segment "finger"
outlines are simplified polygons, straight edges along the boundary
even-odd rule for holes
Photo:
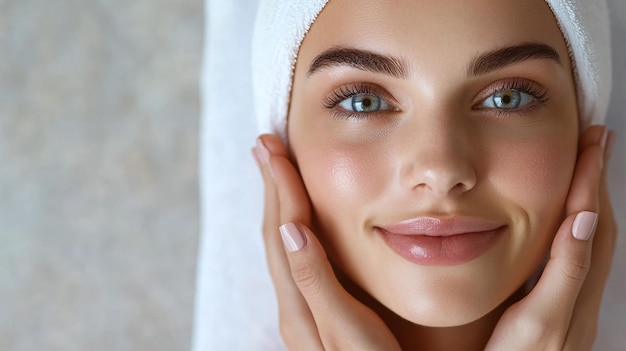
[[[577,162],[566,203],[566,214],[570,215],[576,212],[586,210],[591,211],[598,208],[598,198],[599,194],[598,189],[600,182],[604,161],[604,151],[608,136],[608,131],[606,127],[602,126],[591,126],[585,130],[580,137],[579,146],[579,154]]]
[[[289,222],[280,227],[285,244],[293,278],[306,300],[313,315],[325,350],[382,350],[387,351],[400,350],[399,345],[392,333],[376,313],[361,303],[348,293],[339,282],[327,258],[322,246],[310,229],[299,223]]]
[[[255,148],[253,148],[253,154],[262,174],[264,183],[264,206],[263,229],[263,238],[265,243],[266,257],[271,275],[275,283],[283,279],[274,279],[281,276],[286,277],[290,276],[289,270],[285,268],[287,260],[282,249],[282,245],[278,235],[278,228],[280,224],[280,209],[277,191],[269,165],[269,161],[271,154],[264,140],[267,136],[262,136],[257,139]],[[279,154],[282,150],[274,145],[273,152]]]
[[[580,138],[580,152],[566,203],[566,211],[568,215],[559,228],[553,241],[548,261],[541,277],[531,292],[504,315],[518,328],[520,333],[529,333],[524,338],[531,346],[535,343],[548,347],[561,348],[567,334],[573,311],[580,290],[589,270],[591,260],[592,244],[591,238],[596,228],[599,208],[598,193],[602,170],[603,145],[604,135],[603,127],[591,127]]]
[[[605,281],[608,276],[610,266],[616,242],[617,232],[617,226],[612,206],[610,201],[607,183],[607,167],[610,157],[611,145],[614,141],[615,133],[609,132],[608,138],[604,154],[604,165],[600,182],[599,199],[599,212],[600,214],[597,229],[593,239],[592,258],[592,263],[590,271],[581,292],[581,298],[587,287],[593,287],[595,282]],[[598,297],[597,301],[599,305],[600,300]],[[598,286],[604,286],[604,283]]]
[[[310,204],[306,190],[296,170],[286,158],[272,157],[271,164],[278,188],[278,193],[281,205],[281,222],[286,223],[279,228],[284,241],[293,279],[307,302],[316,324],[325,349],[364,349],[365,345],[374,350],[399,350],[398,345],[390,331],[378,316],[348,293],[339,282],[319,241],[310,230]]]
[[[544,303],[548,308],[542,308],[545,317],[556,316],[561,319],[561,325],[568,325],[571,317],[571,313],[581,287],[587,275],[591,263],[592,242],[591,237],[595,232],[597,226],[599,207],[599,187],[602,174],[604,151],[607,135],[607,129],[602,126],[594,126],[589,128],[581,135],[579,155],[566,204],[566,212],[568,216],[556,235],[551,249],[550,256],[542,277],[533,291]]]
[[[590,349],[597,333],[597,325],[602,297],[610,270],[617,237],[617,228],[607,186],[606,171],[611,154],[612,145],[615,137],[615,133],[610,131],[604,155],[604,165],[602,180],[600,187],[600,215],[598,225],[594,236],[591,261],[591,267],[579,294],[573,313],[565,347],[566,350]]]
[[[294,283],[278,229],[280,225],[280,204],[273,174],[269,165],[271,157],[287,157],[287,150],[279,139],[272,135],[262,135],[257,140],[256,147],[252,150],[263,175],[265,188],[265,207],[263,225],[263,235],[268,266],[277,297],[279,313],[281,335],[285,344],[289,350],[321,350],[321,344],[313,318],[307,305],[298,288]]]
[[[566,203],[566,212],[568,216],[559,229],[554,239],[550,254],[550,258],[543,273],[549,279],[542,279],[548,287],[552,288],[550,283],[558,276],[563,278],[566,285],[580,286],[586,275],[591,251],[591,237],[595,232],[599,208],[599,189],[602,173],[604,150],[607,134],[606,127],[594,126],[586,130],[581,136],[580,143],[581,147]],[[550,276],[551,272],[556,276]],[[541,291],[540,285],[537,290]]]

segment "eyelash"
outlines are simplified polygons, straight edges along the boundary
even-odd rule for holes
[[[396,101],[383,89],[376,85],[369,83],[359,82],[341,86],[332,91],[322,102],[323,107],[331,110],[335,118],[342,119],[365,119],[379,116],[380,114],[398,112]],[[515,114],[526,114],[531,112],[537,108],[543,106],[548,100],[548,89],[539,87],[538,84],[526,79],[516,77],[510,79],[497,82],[491,85],[486,92],[479,95],[478,103],[474,104],[472,108],[475,110],[487,110],[499,117],[501,116]],[[531,95],[535,100],[527,106],[517,109],[508,110],[506,109],[484,108],[479,105],[495,93],[509,90],[514,90]],[[391,109],[383,111],[364,113],[349,111],[336,107],[343,101],[357,95],[375,95],[379,96],[387,102]]]
[[[383,89],[376,85],[369,83],[360,82],[344,85],[332,91],[329,96],[323,99],[322,103],[323,107],[331,110],[335,118],[342,119],[357,119],[361,120],[378,116],[385,113],[397,112],[395,99]],[[375,112],[363,113],[350,111],[337,107],[342,101],[358,95],[376,95],[387,102],[391,110],[387,110]]]
[[[538,84],[526,79],[518,77],[497,82],[491,85],[486,92],[479,95],[478,101],[472,108],[475,110],[487,110],[498,117],[512,114],[523,115],[529,113],[542,106],[549,100],[547,88],[540,87]],[[495,94],[506,90],[514,90],[531,95],[535,100],[526,106],[520,108],[507,110],[508,109],[485,108],[479,107],[486,99]]]

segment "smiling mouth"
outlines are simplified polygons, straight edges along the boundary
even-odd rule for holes
[[[415,264],[427,266],[449,266],[463,264],[483,255],[496,243],[506,229],[506,225],[496,222],[470,217],[435,218],[431,217],[422,217],[374,228],[382,236],[386,244],[395,252],[402,257]]]

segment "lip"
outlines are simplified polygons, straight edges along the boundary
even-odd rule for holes
[[[467,217],[456,216],[447,218],[429,217],[421,217],[382,226],[375,227],[389,247],[402,257],[415,264],[429,266],[451,266],[468,262],[486,253],[497,241],[506,229],[506,225],[501,223],[474,217]]]

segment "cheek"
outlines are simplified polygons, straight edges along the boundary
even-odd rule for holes
[[[324,148],[312,148],[302,147],[297,150],[298,163],[302,177],[311,201],[315,228],[330,256],[341,265],[348,264],[342,260],[349,248],[368,244],[364,241],[354,240],[369,222],[371,215],[380,211],[378,204],[388,190],[391,177],[390,167],[381,147],[374,147],[363,145],[357,146],[326,140],[315,145],[324,145]]]
[[[311,201],[314,218],[314,229],[325,247],[327,253],[337,261],[342,251],[342,242],[350,242],[350,238],[344,233],[353,233],[357,228],[353,227],[360,217],[357,204],[367,202],[365,192],[370,190],[372,177],[366,177],[367,170],[359,160],[349,153],[333,151],[329,148],[324,150],[308,150],[298,155],[298,162],[303,180]]]
[[[525,145],[513,149],[505,155],[500,155],[497,160],[501,160],[499,168],[492,176],[498,184],[506,184],[507,192],[516,197],[524,198],[528,201],[536,201],[541,200],[535,196],[542,189],[548,189],[561,183],[565,183],[567,179],[565,176],[568,172],[568,164],[563,157],[554,154],[541,145]]]
[[[553,227],[555,223],[559,221],[572,177],[576,159],[576,137],[556,137],[552,134],[540,137],[529,143],[524,143],[507,146],[493,156],[494,164],[491,177],[500,194],[518,207],[517,213],[523,214],[529,222],[530,227],[544,226]]]
[[[383,177],[378,168],[367,162],[368,156],[364,151],[344,151],[339,147],[330,147],[301,154],[298,160],[302,176],[316,211],[328,212],[323,210],[328,208],[330,213],[340,207],[344,213],[358,207],[354,206],[375,196]]]
[[[348,200],[351,199],[356,200],[359,193],[359,188],[363,188],[363,175],[364,171],[363,167],[359,167],[358,163],[348,156],[339,154],[333,157],[334,161],[326,167],[328,175],[328,187],[331,193],[337,194],[340,198]]]

